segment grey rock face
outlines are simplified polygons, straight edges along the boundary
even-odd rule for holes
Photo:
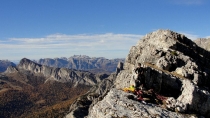
[[[199,82],[202,80],[207,82],[203,82],[202,84],[206,84],[206,86],[210,85],[208,81],[209,75],[209,70],[210,64],[208,63],[210,60],[210,53],[196,45],[196,44],[189,39],[187,38],[183,35],[173,32],[169,30],[159,30],[157,31],[149,34],[144,37],[139,41],[137,45],[132,47],[128,56],[126,59],[126,64],[124,65],[129,65],[129,66],[124,68],[130,70],[129,67],[130,65],[134,65],[139,62],[142,63],[149,63],[154,65],[161,69],[166,70],[170,72],[176,71],[177,72],[192,80],[195,80]],[[180,68],[182,68],[182,72],[181,70]]]
[[[94,70],[92,71],[97,71],[97,69],[105,72],[105,71],[110,72],[114,72],[117,66],[118,62],[123,62],[126,60],[122,59],[108,59],[101,57],[94,57],[92,58],[88,56],[82,55],[75,55],[68,58],[69,59],[65,58],[61,58],[49,59],[51,58],[42,59],[38,60],[38,63],[43,65],[47,65],[48,66],[61,68],[63,67],[71,69],[83,70],[87,70],[89,71]]]
[[[124,118],[122,117],[131,118],[151,118],[155,117],[155,118],[159,117],[164,118],[170,118],[168,117],[175,118],[187,118],[183,115],[179,114],[175,112],[171,112],[155,105],[153,104],[147,104],[143,103],[130,99],[128,99],[128,95],[132,95],[131,93],[127,93],[122,91],[123,90],[118,90],[115,88],[114,88],[110,90],[110,91],[105,97],[102,101],[100,101],[96,104],[94,106],[87,117],[85,118],[114,118],[112,117],[119,118]]]
[[[76,87],[79,84],[88,85],[92,86],[99,82],[104,78],[108,76],[109,75],[96,75],[89,72],[82,71],[78,71],[71,69],[72,70],[65,68],[55,68],[41,65],[34,62],[28,59],[25,58],[21,60],[18,66],[17,65],[18,70],[25,70],[29,71],[33,73],[37,73],[42,74],[47,78],[46,81],[52,80],[62,82],[71,82],[75,84]]]
[[[196,111],[196,112],[206,116],[209,116],[208,112],[209,108],[205,107],[210,105],[208,101],[209,95],[210,65],[209,66],[210,58],[210,52],[207,51],[201,48],[189,39],[182,35],[169,30],[160,30],[148,34],[140,40],[137,45],[132,47],[126,59],[124,66],[124,71],[118,74],[115,84],[118,89],[130,86],[131,79],[134,75],[133,71],[132,71],[137,63],[142,63],[145,70],[144,76],[145,76],[146,87],[154,89],[157,92],[163,95],[174,98],[175,102],[167,107],[172,107],[178,111],[185,112]],[[179,104],[177,108],[175,104]]]
[[[107,78],[103,80],[98,84],[92,87],[90,91],[86,94],[77,99],[70,107],[70,111],[66,116],[65,118],[83,118],[88,115],[88,109],[93,109],[91,108],[95,106],[94,105],[103,99],[113,86],[113,82],[116,78],[116,75],[113,73]]]
[[[118,74],[122,69],[123,71],[123,63],[121,62],[119,62],[116,69],[116,74]]]
[[[199,47],[193,42],[189,39],[187,38],[183,35],[173,32],[169,30],[158,30],[158,31],[148,34],[141,39],[137,44],[137,45],[132,47],[126,59],[126,62],[130,63],[135,65],[137,61],[138,62],[144,63],[145,62],[155,64],[160,60],[162,60],[163,64],[162,64],[164,67],[169,67],[173,65],[171,64],[178,63],[175,65],[179,66],[183,66],[184,63],[181,62],[186,62],[191,60],[190,59],[194,59],[190,61],[192,61],[201,61],[199,62],[205,64],[206,61],[209,61],[208,57],[210,56],[208,52],[203,49]],[[166,66],[166,62],[168,62],[168,65]],[[173,67],[172,70],[174,70]]]

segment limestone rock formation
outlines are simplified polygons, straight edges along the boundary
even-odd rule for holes
[[[79,84],[92,86],[99,82],[103,79],[109,76],[105,74],[100,74],[96,75],[87,71],[78,71],[73,69],[61,68],[56,68],[43,65],[38,64],[28,59],[24,58],[20,61],[20,62],[16,69],[15,68],[9,67],[6,72],[6,73],[10,73],[14,72],[18,70],[19,71],[23,70],[24,71],[28,71],[32,73],[38,74],[42,74],[46,79],[45,81],[50,81],[50,80],[62,82],[69,82],[74,83],[75,87],[76,86]]]
[[[210,52],[202,48],[197,45],[193,41],[189,39],[185,36],[169,30],[157,30],[157,31],[150,33],[143,37],[138,42],[136,46],[131,47],[130,51],[126,59],[124,64],[119,64],[117,71],[116,78],[113,79],[113,85],[115,86],[110,87],[109,85],[110,91],[104,91],[108,95],[98,97],[104,93],[101,93],[93,99],[99,99],[95,102],[91,102],[89,108],[89,112],[85,114],[87,118],[100,117],[100,118],[123,117],[137,118],[142,117],[161,117],[165,118],[172,117],[176,117],[180,118],[185,117],[194,117],[201,116],[210,117],[210,97],[209,93],[210,89]],[[156,93],[164,96],[168,98],[163,105],[163,107],[149,103],[145,104],[135,100],[135,95],[133,100],[128,99],[127,96],[131,93],[126,93],[121,89],[130,86],[130,81],[136,76],[133,70],[136,66],[137,63],[142,63],[142,67],[144,68],[145,84],[145,89],[153,89]],[[68,118],[76,117],[74,112],[71,109]],[[89,94],[87,94],[82,101],[89,100]],[[80,99],[76,102],[79,103]],[[75,107],[78,111],[81,111]],[[76,118],[81,118],[79,116]],[[181,113],[174,113],[179,112]]]
[[[37,63],[48,66],[61,68],[63,67],[71,69],[84,70],[90,71],[93,72],[106,72],[110,73],[114,72],[117,66],[118,62],[123,62],[126,60],[124,59],[108,59],[101,57],[91,57],[84,55],[75,55],[68,58],[57,58],[53,59],[47,58],[43,59],[39,59]]]

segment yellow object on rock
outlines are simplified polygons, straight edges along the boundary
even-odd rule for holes
[[[134,85],[132,85],[129,87],[123,88],[123,91],[128,92],[134,92],[135,90],[135,89]]]

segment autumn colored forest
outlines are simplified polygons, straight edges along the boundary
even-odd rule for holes
[[[85,94],[90,88],[89,86],[80,85],[76,87],[74,87],[72,83],[62,83],[54,81],[50,81],[46,82],[44,77],[39,75],[29,74],[26,75],[22,73],[17,73],[12,75],[6,76],[1,76],[0,79],[0,117],[3,118],[12,118],[16,117],[23,118],[38,118],[42,117],[59,118],[63,117],[68,111],[70,106],[74,101],[77,98],[81,95]]]

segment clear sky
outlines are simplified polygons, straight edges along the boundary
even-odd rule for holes
[[[25,57],[31,59],[63,57],[69,57],[75,55],[87,55],[93,57],[120,58],[125,58],[130,50],[131,46],[135,45],[140,38],[146,34],[159,29],[168,29],[185,34],[188,38],[195,39],[199,37],[205,38],[210,36],[210,0],[0,0],[0,60],[4,59],[13,60],[19,60]]]

